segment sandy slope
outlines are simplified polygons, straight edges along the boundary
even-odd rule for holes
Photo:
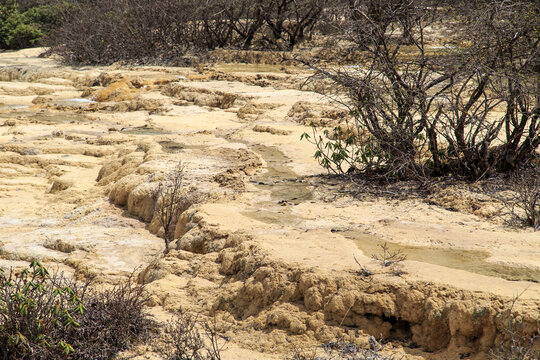
[[[439,199],[459,205],[461,212],[447,210],[423,199],[401,201],[364,197],[360,200],[337,190],[331,180],[320,181],[310,176],[321,174],[310,144],[298,140],[313,119],[323,124],[339,121],[340,114],[320,94],[297,90],[303,75],[299,70],[271,73],[254,73],[249,66],[192,69],[182,68],[67,68],[50,59],[38,59],[39,49],[0,54],[0,266],[24,266],[35,257],[79,278],[109,283],[136,269],[152,294],[152,312],[162,321],[180,307],[217,318],[223,332],[233,340],[225,358],[276,358],[283,358],[293,345],[308,348],[339,338],[367,347],[368,334],[392,340],[385,349],[423,358],[454,359],[467,353],[482,359],[489,348],[502,339],[506,319],[501,315],[513,296],[522,293],[515,307],[531,333],[540,314],[540,234],[525,230],[512,230],[484,217],[496,211],[495,204],[462,195],[459,191],[441,192]],[[175,250],[163,258],[158,223],[153,219],[151,189],[182,160],[189,189],[204,194],[204,200],[181,215],[176,228]],[[370,257],[381,252],[377,245],[385,241],[409,255],[399,268],[405,274],[395,277],[396,268],[385,268]],[[361,276],[355,258],[374,275]]]

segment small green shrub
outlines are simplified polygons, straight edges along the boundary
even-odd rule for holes
[[[133,285],[130,277],[109,290],[97,291],[68,279],[61,274],[50,275],[46,268],[38,261],[33,261],[29,268],[18,274],[12,270],[6,271],[0,268],[0,359],[5,360],[48,359],[110,359],[118,352],[126,349],[134,342],[142,340],[152,325],[143,309],[147,299],[142,286]]]
[[[22,7],[16,0],[5,0],[0,2],[0,49],[14,50],[24,48],[40,45],[44,37],[58,24],[61,12],[70,5],[66,2],[61,2],[51,1],[51,4],[30,6],[27,8]]]
[[[48,271],[39,262],[35,261],[29,267],[20,274],[15,274],[13,270],[6,272],[0,268],[0,358],[7,359],[53,358],[62,355],[68,355],[75,351],[71,345],[58,336],[61,332],[67,331],[71,328],[80,326],[76,319],[79,315],[83,314],[86,310],[79,296],[80,292],[76,285],[61,276],[50,277]]]

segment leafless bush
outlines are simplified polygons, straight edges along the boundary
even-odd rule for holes
[[[270,32],[269,36],[263,34],[265,41],[269,44],[277,47],[282,48],[280,41],[284,42],[285,48],[290,50],[309,33],[313,30],[323,10],[328,2],[328,0],[305,0],[301,1],[295,0],[269,0],[265,1],[259,1],[259,5],[262,9],[265,23]]]
[[[159,62],[180,63],[187,60],[185,56],[195,55],[199,57],[209,50],[226,47],[247,49],[253,46],[260,49],[276,48],[281,49],[291,49],[306,36],[312,33],[327,0],[176,0],[115,0],[104,2],[81,0],[76,2],[64,13],[62,25],[51,38],[52,51],[60,55],[67,63],[107,64],[119,61],[125,61],[133,63]]]
[[[531,164],[530,165],[521,167],[512,172],[508,177],[498,179],[492,185],[488,187],[488,191],[498,200],[503,204],[506,211],[503,215],[508,215],[510,218],[509,222],[513,225],[522,225],[529,226],[536,230],[540,230],[540,166]]]
[[[76,351],[74,359],[82,359],[105,360],[113,358],[119,351],[125,350],[137,342],[143,342],[148,338],[155,327],[145,310],[149,297],[143,286],[135,283],[132,275],[121,281],[112,288],[104,290],[90,290],[84,300],[86,310],[77,320],[81,326],[74,328],[65,335]]]
[[[318,67],[310,61],[304,62],[317,69],[317,77],[331,80],[336,84],[334,98],[349,108],[355,119],[334,130],[339,136],[328,136],[330,132],[303,135],[317,146],[316,157],[322,166],[336,173],[357,172],[381,174],[385,179],[424,179],[430,176],[453,175],[476,179],[498,172],[506,172],[531,161],[540,143],[540,98],[539,94],[540,58],[540,33],[535,25],[540,18],[530,1],[505,1],[477,2],[478,8],[469,4],[465,7],[454,4],[442,6],[433,2],[418,0],[384,0],[380,1],[352,1],[342,25],[344,37],[362,53],[357,67],[337,69]],[[434,51],[427,30],[433,27],[451,28],[455,34],[440,50]]]
[[[532,360],[540,358],[540,322],[538,323],[536,332],[532,334],[526,332],[524,328],[524,324],[517,319],[513,313],[513,309],[521,294],[514,297],[510,304],[501,315],[507,319],[506,322],[505,332],[506,340],[502,342],[495,348],[490,351],[490,358],[496,360]]]
[[[296,350],[290,359],[293,360],[338,360],[342,359],[347,360],[397,360],[396,356],[387,356],[382,354],[383,347],[378,343],[374,337],[370,336],[369,341],[370,349],[362,349],[353,344],[338,341],[336,342],[330,342],[322,345],[325,355],[319,356],[308,354],[300,350]]]
[[[514,202],[515,206],[521,210],[524,214],[524,223],[532,227],[536,230],[540,230],[540,167],[534,166],[529,168],[516,170],[511,176],[510,185],[513,191],[516,195]]]
[[[166,356],[167,360],[221,360],[221,352],[229,339],[218,334],[215,323],[201,323],[197,317],[186,313],[180,312],[172,321],[168,323],[165,329],[165,347],[160,349]],[[199,329],[202,325],[202,334]]]
[[[200,45],[209,40],[200,32],[201,24],[195,20],[201,6],[200,2],[192,0],[177,1],[173,0],[117,0],[102,2],[80,0],[64,14],[62,25],[51,39],[52,51],[62,56],[65,62],[79,64],[108,64],[119,61],[126,61],[137,63],[152,61],[171,62],[181,62],[181,58],[190,50]]]
[[[163,234],[165,245],[165,253],[169,253],[169,245],[174,239],[176,224],[180,215],[192,205],[198,201],[200,195],[195,192],[188,192],[184,185],[184,165],[180,162],[176,167],[174,171],[167,175],[164,180],[159,183],[153,194],[154,210],[154,214],[163,229]]]
[[[388,243],[378,245],[382,249],[382,254],[372,254],[372,258],[380,263],[384,267],[393,266],[405,260],[406,260],[406,256],[400,250],[394,251],[390,250]]]

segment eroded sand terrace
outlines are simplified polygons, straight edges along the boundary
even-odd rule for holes
[[[488,200],[445,190],[430,200],[355,199],[315,180],[322,171],[313,158],[313,146],[298,140],[311,120],[336,121],[339,115],[321,94],[298,90],[305,72],[272,66],[233,65],[199,68],[68,68],[50,59],[38,58],[39,49],[0,54],[0,266],[24,267],[34,258],[80,279],[92,278],[98,283],[111,283],[135,270],[152,295],[152,312],[160,322],[180,307],[207,316],[215,316],[223,331],[232,339],[226,358],[284,358],[293,345],[307,348],[338,339],[366,346],[369,333],[390,340],[386,350],[405,354],[411,358],[454,359],[469,353],[478,358],[501,339],[506,321],[500,314],[512,297],[526,289],[514,307],[528,330],[533,332],[540,314],[540,232],[509,229],[485,218],[497,208]],[[151,190],[180,161],[184,163],[187,186],[203,195],[204,200],[184,212],[177,223],[174,250],[164,257],[159,227],[153,218]],[[371,258],[383,240],[408,254],[400,278]],[[359,275],[355,258],[374,275],[367,277]],[[454,204],[455,212],[438,206],[443,200]]]

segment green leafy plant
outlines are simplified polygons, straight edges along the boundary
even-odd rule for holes
[[[4,0],[0,2],[0,49],[5,49],[12,50],[36,46],[42,44],[42,39],[48,35],[54,27],[58,25],[61,12],[71,6],[67,1],[49,1],[49,4],[30,4],[26,6],[15,0]]]
[[[70,343],[57,336],[72,329],[80,327],[80,323],[76,319],[87,311],[80,296],[85,290],[62,276],[51,276],[45,267],[38,261],[33,261],[29,268],[17,275],[12,269],[8,272],[0,268],[0,359],[52,358],[61,354],[68,355],[75,351]]]
[[[52,274],[38,261],[33,261],[28,269],[18,273],[12,269],[8,271],[0,268],[0,360],[83,359],[104,360],[113,358],[118,352],[126,349],[135,342],[143,340],[153,327],[144,309],[147,297],[142,286],[133,284],[131,276],[110,289],[102,291],[93,290],[86,284],[81,284],[67,278],[60,274]]]

